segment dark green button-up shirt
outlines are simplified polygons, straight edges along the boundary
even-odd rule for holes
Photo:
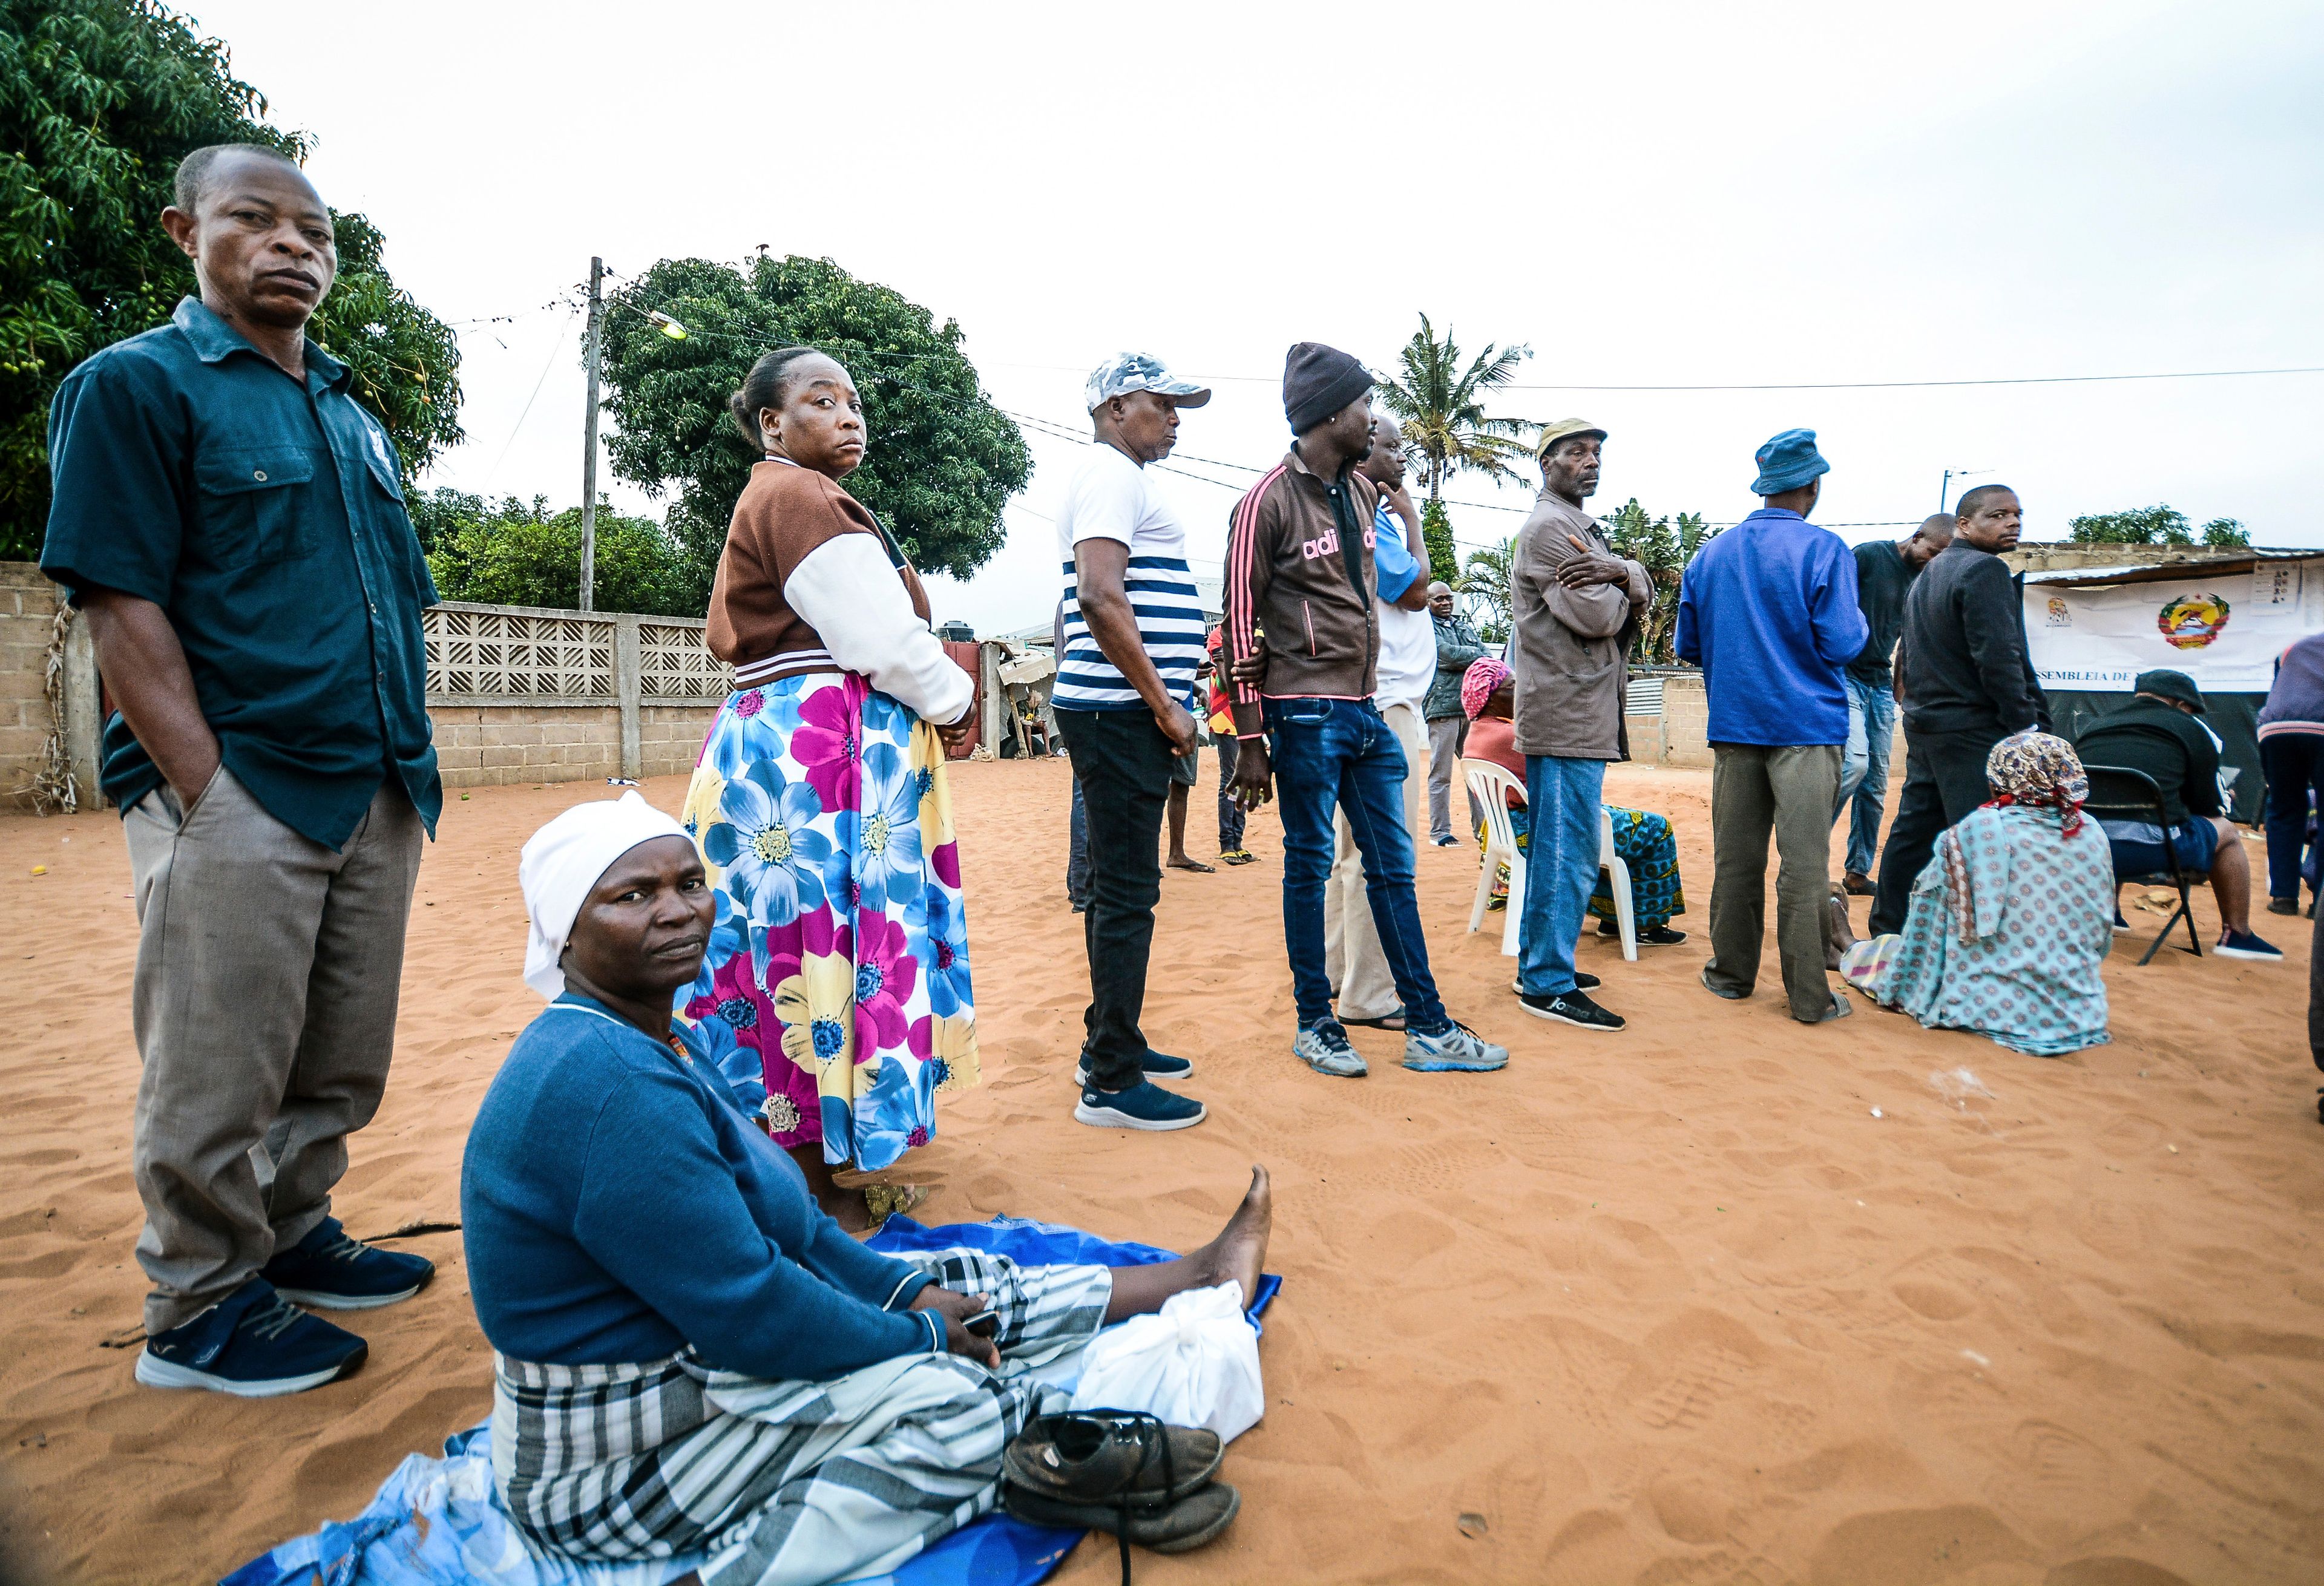
[[[152,602],[165,610],[185,650],[202,712],[220,740],[224,762],[267,811],[302,835],[337,850],[348,840],[385,778],[400,783],[432,831],[443,798],[424,701],[425,663],[420,612],[438,599],[403,505],[397,457],[382,425],[348,395],[348,371],[309,340],[304,384],[288,375],[196,299],[184,299],[167,325],[98,352],[67,376],[51,406],[49,438],[54,491],[42,567],[73,596],[101,587]],[[101,786],[125,810],[162,779],[117,711],[106,723]]]

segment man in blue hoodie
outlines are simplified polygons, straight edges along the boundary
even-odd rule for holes
[[[1855,561],[1843,540],[1807,522],[1830,466],[1817,451],[1813,430],[1793,429],[1772,438],[1757,454],[1761,509],[1705,544],[1683,574],[1676,631],[1677,655],[1704,669],[1713,766],[1714,877],[1710,918],[1712,956],[1701,976],[1707,989],[1730,1000],[1749,995],[1756,983],[1764,937],[1766,866],[1771,830],[1779,856],[1776,935],[1791,1016],[1810,1024],[1847,1015],[1849,1007],[1825,980],[1830,828],[1849,720],[1842,672],[1864,648],[1869,631],[1859,608]]]

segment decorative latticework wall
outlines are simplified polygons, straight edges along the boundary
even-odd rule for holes
[[[640,683],[643,700],[657,703],[716,702],[733,690],[732,669],[707,650],[703,622],[641,619],[638,624]]]
[[[616,696],[615,661],[616,618],[595,613],[555,613],[524,609],[445,603],[422,613],[429,696],[461,701],[566,699],[612,702]]]

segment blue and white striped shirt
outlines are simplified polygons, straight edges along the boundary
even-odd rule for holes
[[[1064,641],[1052,697],[1055,706],[1076,711],[1145,709],[1145,701],[1102,652],[1081,614],[1076,596],[1075,546],[1085,539],[1109,539],[1129,546],[1124,585],[1145,650],[1171,697],[1183,697],[1193,684],[1204,651],[1206,628],[1199,594],[1186,559],[1185,526],[1136,463],[1109,443],[1093,447],[1069,485],[1057,520],[1064,595]]]

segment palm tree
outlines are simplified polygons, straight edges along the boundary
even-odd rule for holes
[[[1441,343],[1434,337],[1429,318],[1423,313],[1418,330],[1400,352],[1401,376],[1384,379],[1379,387],[1380,402],[1401,422],[1406,451],[1418,459],[1429,499],[1440,502],[1445,478],[1466,468],[1497,482],[1516,477],[1515,461],[1529,455],[1525,435],[1531,427],[1520,420],[1487,416],[1483,403],[1488,394],[1509,384],[1530,347],[1521,345],[1499,350],[1490,344],[1464,367],[1450,328]]]

